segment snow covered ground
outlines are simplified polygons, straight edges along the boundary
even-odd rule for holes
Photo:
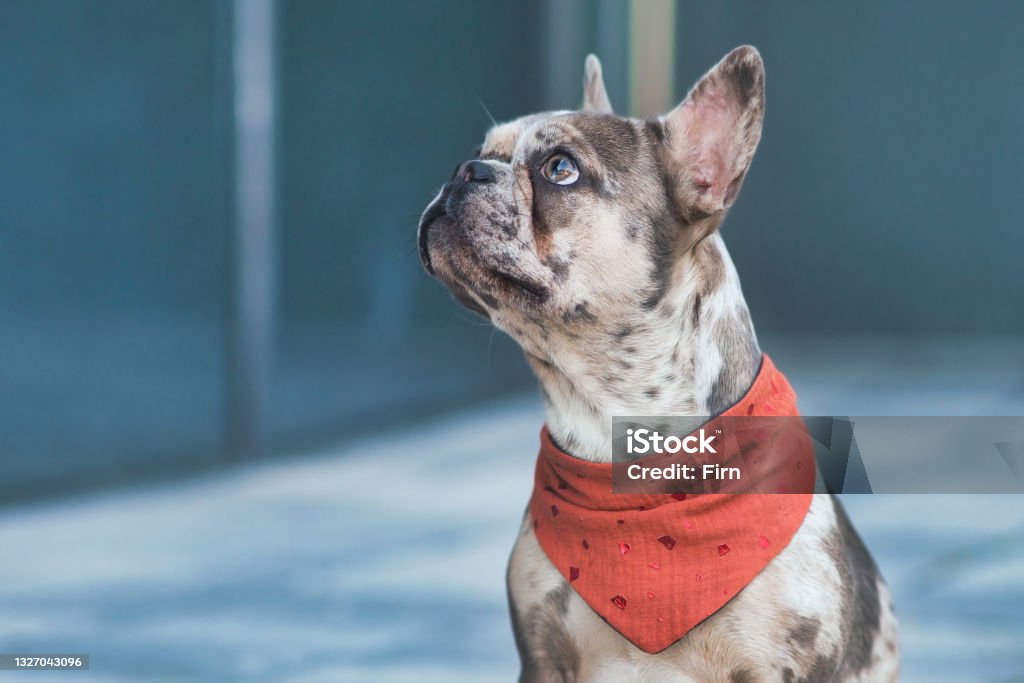
[[[423,425],[366,437],[320,453],[236,469],[195,480],[4,509],[0,521],[0,652],[89,652],[90,672],[0,673],[0,679],[53,681],[370,682],[482,683],[514,680],[518,665],[505,610],[504,567],[529,492],[541,415],[535,397],[504,400]],[[891,584],[902,625],[905,681],[1024,681],[1024,496],[847,496],[845,503]],[[943,350],[893,353],[870,373],[855,364],[821,363],[797,347],[774,357],[793,379],[806,414],[1024,414],[1024,369],[994,351],[961,372],[957,363],[941,364]]]

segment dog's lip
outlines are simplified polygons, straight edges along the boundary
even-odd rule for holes
[[[428,245],[428,234],[433,222],[442,216],[446,215],[443,201],[434,201],[427,209],[421,218],[418,228],[418,246],[420,259],[427,273],[432,276],[436,275],[429,252]]]
[[[496,280],[524,292],[539,301],[544,301],[549,295],[548,289],[542,285],[523,278],[523,277],[498,269],[493,268],[488,271]]]
[[[521,294],[525,294],[527,298],[535,302],[543,302],[548,298],[550,293],[546,287],[519,274],[512,273],[502,269],[488,266],[480,262],[479,258],[472,258],[476,263],[479,272],[498,284]],[[429,205],[421,217],[418,228],[418,246],[419,256],[424,268],[429,275],[437,277],[428,247],[429,239],[429,231],[438,220],[447,216],[445,197],[443,193],[439,199]],[[467,282],[460,286],[473,286]]]

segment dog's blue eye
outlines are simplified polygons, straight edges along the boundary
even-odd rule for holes
[[[555,154],[546,161],[543,167],[543,176],[550,182],[560,185],[570,185],[576,182],[579,177],[579,172],[575,163],[571,158],[563,154]]]

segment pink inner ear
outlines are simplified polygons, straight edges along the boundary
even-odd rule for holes
[[[692,99],[686,100],[676,113],[684,131],[688,152],[687,161],[694,173],[694,185],[699,194],[706,196],[712,201],[726,201],[727,189],[733,179],[738,151],[735,144],[734,135],[739,113],[729,100],[716,90],[707,88]]]

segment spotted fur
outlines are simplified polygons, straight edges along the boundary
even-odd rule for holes
[[[760,137],[764,108],[764,69],[755,48],[736,48],[702,78],[678,107],[658,119],[643,120],[614,116],[603,84],[599,62],[591,55],[585,65],[583,110],[540,113],[495,126],[486,136],[477,161],[461,166],[424,213],[420,228],[421,255],[428,270],[438,276],[462,303],[489,319],[519,342],[542,387],[548,426],[555,442],[576,456],[597,462],[610,460],[612,415],[648,414],[715,415],[740,399],[758,372],[761,354],[734,265],[717,230],[738,194]],[[541,550],[526,518],[508,566],[509,598],[524,682],[684,682],[718,683],[895,681],[899,675],[896,625],[885,584],[838,503],[820,493],[793,541],[735,599],[657,656],[640,651],[597,616],[566,583]],[[563,187],[542,178],[544,163],[557,153],[571,156],[580,171],[578,181]]]

